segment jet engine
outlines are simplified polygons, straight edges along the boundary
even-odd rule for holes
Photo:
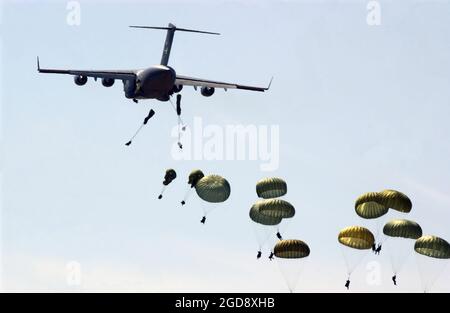
[[[215,91],[215,88],[211,87],[207,87],[205,86],[201,88],[201,94],[206,97],[209,97],[213,95]]]
[[[102,78],[102,85],[106,87],[110,87],[113,86],[113,85],[115,81],[113,78]]]
[[[81,75],[76,75],[78,76],[74,76],[74,81],[76,85],[81,86],[86,84],[88,79],[87,76]]]

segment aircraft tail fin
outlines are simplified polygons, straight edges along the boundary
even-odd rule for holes
[[[219,33],[211,32],[196,30],[191,29],[179,28],[174,25],[170,23],[169,22],[168,27],[164,27],[142,26],[130,26],[128,27],[135,28],[148,29],[167,30],[167,33],[165,41],[164,48],[161,61],[161,65],[167,65],[168,63],[172,45],[175,31],[180,31],[198,33],[216,35],[220,35]]]

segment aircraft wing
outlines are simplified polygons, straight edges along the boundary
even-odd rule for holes
[[[39,59],[37,60],[38,72],[41,73],[66,74],[77,76],[75,75],[81,75],[89,77],[98,78],[107,78],[125,80],[132,79],[136,79],[136,71],[134,70],[88,70],[54,69],[45,69],[40,67],[39,63]]]
[[[272,79],[267,87],[259,87],[243,85],[240,84],[228,83],[217,81],[203,79],[185,76],[177,75],[175,83],[177,85],[181,85],[194,86],[194,88],[201,87],[218,88],[222,88],[226,90],[229,89],[239,89],[264,92],[269,89],[272,81]]]

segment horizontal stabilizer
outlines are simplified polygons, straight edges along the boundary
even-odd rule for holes
[[[189,29],[174,27],[176,26],[170,27],[162,27],[144,26],[128,26],[131,28],[151,29],[162,30],[169,30],[180,31],[198,33],[216,35],[220,35],[220,33],[204,31]]]
[[[161,60],[161,65],[163,65],[167,66],[168,64],[171,49],[174,35],[175,31],[179,31],[196,33],[216,35],[220,35],[219,33],[203,31],[190,29],[181,28],[177,28],[174,24],[169,23],[167,27],[144,26],[128,26],[131,28],[150,29],[163,30],[167,30],[167,33]]]

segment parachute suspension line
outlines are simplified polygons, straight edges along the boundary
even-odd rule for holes
[[[395,257],[394,259],[393,251],[389,251],[389,257],[391,264],[392,271],[394,275],[394,276],[398,276],[397,275],[400,270],[401,269],[396,267]]]
[[[380,229],[381,225],[380,218],[376,218],[378,219],[375,219],[375,231],[374,235],[375,239],[375,243],[378,243],[380,240]]]
[[[141,125],[140,126],[136,131],[129,141],[124,145],[129,146],[130,146],[135,137],[139,134],[142,129],[147,123],[155,114],[155,111],[152,109],[151,109]]]
[[[377,234],[375,238],[377,243],[382,245],[383,246],[387,242],[389,238],[388,236],[384,234],[383,230],[383,226],[386,224],[387,220],[386,215],[382,216],[382,217],[377,219]]]
[[[272,239],[275,237],[276,230],[276,226],[266,225],[261,224],[256,222],[251,222],[254,233],[259,249],[258,251],[262,251],[262,250],[266,244],[271,249],[269,250],[273,250],[273,247],[270,247],[271,243],[268,243],[269,238]]]
[[[143,123],[136,131],[129,141],[126,144],[126,146],[130,146],[135,137],[136,137],[143,127],[144,125]]]
[[[393,276],[397,276],[406,260],[406,256],[402,250],[402,245],[399,245],[399,240],[405,241],[401,244],[406,244],[409,239],[403,238],[387,238],[381,242],[387,247],[387,253],[389,256],[389,261],[391,264],[391,268]],[[410,246],[411,252],[413,251],[412,245]]]
[[[262,251],[263,245],[265,244],[261,243],[258,242],[258,252]]]
[[[177,95],[176,108],[171,99],[169,99],[169,100],[174,110],[177,114],[178,120],[177,124],[178,130],[178,141],[177,143],[180,149],[184,148],[183,147],[181,141],[181,132],[184,131],[185,131],[186,127],[181,117],[181,95],[179,94]]]
[[[285,233],[289,226],[291,221],[292,221],[292,218],[284,218],[280,223],[276,225],[276,237],[280,240],[282,240],[282,236],[284,232]],[[281,236],[279,237],[278,238],[278,233]]]
[[[351,267],[344,250],[346,248],[341,246],[340,248],[344,261],[346,265],[348,279],[350,279],[352,273],[354,269],[351,269]]]
[[[213,209],[216,208],[217,204],[218,203],[211,203],[202,201],[200,205],[202,209],[203,214],[202,216],[201,223],[205,225],[206,219]]]
[[[383,230],[383,227],[386,223],[386,215],[376,219],[376,228],[374,236],[375,238],[375,242],[382,245],[385,243],[388,238],[384,234],[382,228]]]
[[[165,185],[163,185],[162,189],[159,196],[158,195],[158,199],[162,199],[162,198],[167,186]]]
[[[427,256],[416,253],[415,256],[416,264],[420,275],[422,288],[424,293],[429,293],[438,280],[440,276],[445,270],[448,265],[448,259],[436,259],[432,258],[426,259],[429,257]]]
[[[387,242],[389,238],[387,237],[389,236],[381,236],[381,240],[379,240],[379,243],[383,245]]]
[[[182,201],[181,200],[181,205],[185,205],[187,200],[190,196],[192,192],[192,189],[195,187],[191,187],[190,184],[187,188],[186,193],[185,191],[185,195]]]
[[[211,202],[203,203],[202,201],[202,206],[203,216],[207,217],[206,216],[208,215],[220,205],[220,203],[209,203]]]
[[[353,256],[351,251],[347,251],[348,248],[342,245],[341,250],[347,269],[347,274],[349,279],[353,273],[364,260],[367,256],[369,254],[362,252],[364,251],[353,251],[353,252],[358,253],[359,253],[359,255],[355,255]]]

